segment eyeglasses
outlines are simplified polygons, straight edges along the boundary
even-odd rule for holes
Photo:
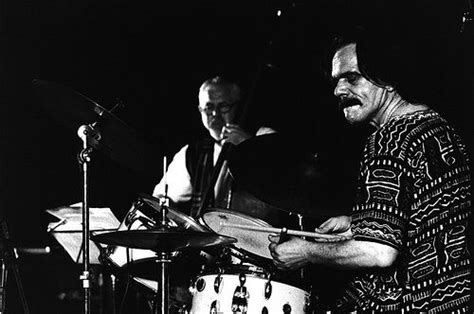
[[[201,113],[205,113],[206,115],[210,115],[215,111],[220,113],[223,114],[229,113],[232,108],[235,104],[235,103],[230,104],[225,102],[216,105],[211,103],[206,104],[204,107],[198,106],[198,108]]]

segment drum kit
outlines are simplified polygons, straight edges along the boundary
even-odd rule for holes
[[[126,273],[139,283],[154,282],[148,286],[157,292],[155,304],[163,306],[157,313],[167,313],[171,302],[178,313],[310,313],[311,301],[309,289],[298,279],[289,280],[273,266],[272,259],[268,247],[268,234],[285,234],[294,236],[311,237],[318,241],[339,241],[343,239],[337,236],[297,230],[281,230],[285,228],[274,228],[262,220],[231,210],[212,208],[207,211],[197,220],[163,204],[162,200],[142,193],[132,206],[118,230],[93,236],[93,240],[107,245],[102,257],[104,265],[109,265],[118,273]],[[184,287],[189,295],[181,298],[176,296],[176,290]],[[163,210],[167,212],[165,220],[157,219],[159,213]]]
[[[153,281],[154,296],[151,308],[152,313],[170,313],[171,303],[178,306],[176,313],[313,313],[310,290],[303,279],[277,270],[272,261],[269,249],[268,234],[279,234],[283,240],[288,236],[311,238],[315,241],[342,241],[345,237],[304,231],[301,224],[295,230],[273,227],[264,220],[240,212],[218,208],[208,208],[198,217],[193,218],[171,207],[166,197],[158,198],[141,193],[131,207],[117,231],[95,234],[90,237],[103,247],[101,259],[104,265],[118,273],[125,272],[138,281],[145,279]],[[254,137],[239,145],[229,160],[229,168],[235,180],[240,182],[251,193],[263,201],[300,216],[314,214],[306,200],[311,199],[315,186],[320,183],[322,174],[318,163],[320,159],[313,154],[286,154],[286,141],[277,135]],[[86,97],[72,90],[51,82],[35,80],[34,83],[52,113],[71,127],[78,128],[81,139],[85,136],[82,163],[87,164],[90,160],[90,150],[95,149],[104,151],[117,161],[136,169],[142,168],[145,157],[145,143],[127,126],[113,114]],[[87,172],[85,168],[84,175],[84,273],[81,277],[85,291],[85,313],[89,311],[87,296],[89,291],[87,246],[89,234],[87,216]],[[184,287],[190,298],[176,299],[175,290]],[[325,216],[322,212],[315,215]]]

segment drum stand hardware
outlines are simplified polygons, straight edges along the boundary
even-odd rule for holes
[[[170,261],[171,263],[171,258],[170,253],[166,252],[160,252],[158,262],[159,266],[160,280],[158,280],[158,286],[157,291],[154,308],[155,308],[154,313],[159,314],[163,314],[168,313],[169,296],[169,275],[168,268]]]
[[[82,215],[82,238],[83,266],[83,273],[79,277],[82,282],[82,284],[84,291],[84,313],[86,314],[90,313],[91,306],[90,276],[89,267],[90,269],[89,250],[90,229],[89,225],[88,186],[88,179],[89,175],[88,170],[88,164],[90,163],[91,159],[92,146],[90,146],[92,140],[98,141],[101,137],[100,132],[94,128],[95,123],[90,125],[83,125],[78,128],[78,136],[83,142],[83,148],[78,155],[78,162],[82,165],[83,177],[83,192]]]
[[[219,268],[218,275],[215,279],[214,284],[214,290],[216,293],[220,293],[221,289],[222,278],[223,270],[222,268]],[[201,290],[202,292],[202,289]]]
[[[17,263],[17,255],[15,249],[10,241],[7,226],[5,221],[0,221],[0,259],[1,263],[0,286],[0,314],[5,313],[6,307],[6,303],[8,276],[8,271],[12,270],[14,275],[18,291],[24,314],[29,314],[29,310],[22,284],[20,277],[19,269]]]
[[[264,296],[267,301],[271,296],[272,292],[271,275],[269,275],[268,278],[267,282],[265,283]]]

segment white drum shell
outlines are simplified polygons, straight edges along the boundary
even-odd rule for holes
[[[282,283],[274,281],[270,281],[272,287],[272,291],[268,299],[265,298],[265,286],[268,281],[267,279],[254,276],[247,274],[244,286],[247,288],[248,295],[247,302],[247,313],[261,313],[265,306],[268,313],[284,313],[283,309],[286,304],[290,306],[292,314],[306,313],[310,300],[310,294],[306,291],[302,289]],[[196,283],[200,280],[205,282],[202,291],[198,291],[198,284],[190,290],[193,294],[192,307],[189,313],[196,314],[211,313],[212,302],[217,301],[217,313],[226,313],[233,314],[232,309],[232,305],[235,289],[240,286],[239,275],[221,274],[222,279],[219,293],[215,293],[214,284],[217,274],[205,275],[197,278]]]

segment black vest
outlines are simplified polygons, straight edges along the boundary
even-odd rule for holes
[[[190,175],[193,190],[190,204],[189,205],[191,217],[196,218],[196,214],[202,203],[204,195],[210,183],[214,168],[213,164],[214,144],[215,142],[212,137],[208,136],[193,142],[189,144],[186,154],[186,167]],[[275,227],[287,226],[288,220],[288,214],[276,207],[261,201],[245,190],[245,188],[238,182],[232,181],[232,196],[229,209],[264,221]],[[207,208],[214,208],[214,189],[210,189],[212,194],[206,207],[201,214],[205,213]]]
[[[198,210],[201,206],[205,192],[210,183],[213,170],[214,170],[213,162],[214,146],[215,140],[209,136],[200,139],[189,144],[186,153],[186,164],[187,170],[190,175],[192,187],[192,195],[189,208],[190,208],[190,216],[195,217]],[[213,206],[213,196],[211,196],[208,206]]]

